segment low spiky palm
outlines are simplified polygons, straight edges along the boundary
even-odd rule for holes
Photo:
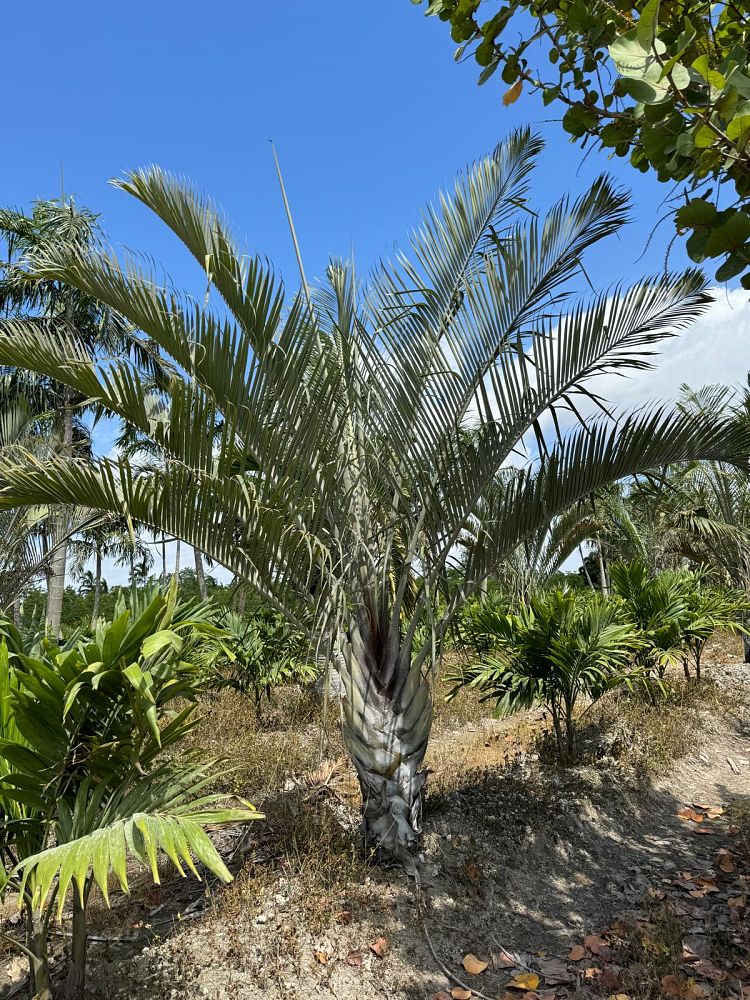
[[[197,547],[246,581],[307,634],[319,653],[335,658],[343,678],[343,734],[359,775],[366,832],[373,843],[399,857],[410,858],[420,830],[424,756],[431,726],[431,670],[439,644],[460,608],[506,556],[581,498],[611,481],[667,462],[746,455],[749,435],[728,422],[656,407],[615,421],[601,417],[563,437],[543,438],[561,408],[574,410],[589,378],[605,370],[646,368],[654,344],[685,325],[710,302],[699,273],[668,275],[576,299],[572,285],[586,250],[622,227],[628,199],[603,177],[577,200],[561,199],[543,219],[524,209],[528,175],[542,144],[524,129],[461,175],[453,192],[425,211],[408,254],[381,265],[366,286],[359,283],[351,265],[333,262],[322,285],[286,301],[263,259],[243,255],[213,206],[158,169],[139,170],[116,184],[146,204],[177,234],[198,261],[217,307],[166,290],[135,261],[123,265],[111,255],[52,254],[39,272],[71,284],[120,311],[155,341],[174,364],[174,377],[164,394],[149,393],[134,366],[116,360],[101,365],[73,340],[63,344],[37,330],[0,342],[0,362],[52,373],[153,439],[171,460],[147,477],[135,477],[127,460],[103,459],[96,467],[71,460],[6,468],[3,505],[75,498],[94,508],[121,512]],[[498,474],[528,435],[535,442],[529,461],[496,489]],[[461,574],[445,574],[468,525],[477,538]],[[425,620],[431,627],[415,650],[414,636]]]

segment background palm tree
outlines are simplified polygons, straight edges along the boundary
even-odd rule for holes
[[[70,544],[73,556],[72,569],[73,576],[82,581],[90,579],[91,583],[90,590],[93,594],[91,625],[95,627],[99,614],[99,608],[102,591],[102,565],[105,558],[114,559],[116,565],[129,563],[133,577],[133,566],[145,564],[146,576],[153,562],[151,551],[124,516],[111,513],[97,516],[72,538]],[[93,561],[94,571],[86,570],[86,566]]]
[[[210,554],[307,634],[316,653],[336,663],[343,679],[343,734],[361,783],[365,832],[373,845],[410,863],[420,830],[424,757],[431,725],[431,677],[440,643],[460,609],[505,558],[575,504],[608,483],[663,464],[703,458],[745,459],[750,435],[734,421],[658,407],[627,415],[582,421],[580,402],[592,399],[586,381],[603,371],[647,368],[654,345],[692,320],[709,302],[701,275],[693,271],[577,296],[576,284],[585,251],[619,229],[627,217],[627,197],[603,177],[576,201],[564,197],[544,216],[525,211],[528,177],[542,142],[523,129],[469,169],[423,216],[408,253],[381,265],[365,285],[350,264],[332,261],[323,284],[303,288],[289,303],[263,259],[244,255],[213,206],[156,168],[137,172],[116,184],[149,206],[183,241],[202,268],[210,292],[202,303],[165,289],[135,261],[122,264],[110,254],[54,250],[36,264],[41,276],[69,284],[121,313],[153,339],[172,363],[170,385],[150,391],[132,363],[116,359],[104,364],[74,341],[31,326],[0,342],[0,362],[30,368],[66,382],[149,437],[170,459],[148,475],[136,475],[127,458],[103,459],[93,465],[67,456],[33,468],[21,463],[3,466],[2,505],[79,500],[94,509],[121,512]],[[448,573],[468,524],[476,540],[460,572]],[[524,443],[529,458],[498,483],[498,475]],[[557,430],[561,410],[584,424],[565,434]]]
[[[97,216],[86,208],[78,208],[73,199],[62,196],[59,201],[40,200],[34,203],[31,215],[8,209],[0,209],[0,236],[6,244],[5,260],[0,261],[0,336],[22,336],[24,330],[43,331],[48,338],[77,343],[81,349],[100,357],[117,356],[128,353],[139,366],[156,374],[155,353],[146,341],[136,338],[130,325],[120,314],[95,298],[52,277],[38,275],[36,261],[54,250],[82,252],[97,246],[101,236]],[[90,407],[85,397],[61,380],[51,379],[40,372],[30,379],[28,369],[14,373],[26,395],[42,401],[42,408],[54,416],[54,432],[60,437],[60,448],[65,456],[76,457],[89,446],[89,434],[82,421],[83,410]],[[56,505],[50,512],[51,551],[47,576],[47,621],[49,631],[56,636],[60,630],[69,538],[72,526],[72,512],[67,505]]]

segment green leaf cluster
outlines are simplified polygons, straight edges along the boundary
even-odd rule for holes
[[[722,282],[739,276],[743,287],[750,288],[750,71],[750,13],[744,3],[687,4],[673,0],[513,0],[498,4],[497,0],[428,0],[428,12],[450,23],[453,38],[460,43],[457,59],[472,51],[481,69],[480,84],[500,68],[503,81],[541,92],[545,104],[563,104],[563,127],[573,140],[584,144],[593,139],[643,172],[654,171],[661,181],[681,184],[687,197],[714,205],[715,215],[688,239],[687,250],[692,260],[721,259],[717,277]],[[692,228],[680,209],[674,218],[679,232]]]
[[[45,932],[53,911],[60,917],[71,889],[83,918],[90,888],[96,884],[108,902],[111,875],[127,893],[129,885],[128,858],[141,862],[158,882],[157,856],[162,851],[184,876],[186,867],[199,877],[198,863],[226,882],[232,878],[204,828],[209,824],[245,821],[259,817],[249,802],[229,807],[207,788],[217,777],[217,763],[188,752],[176,757],[173,751],[193,729],[198,670],[185,656],[194,646],[194,635],[219,634],[210,624],[190,616],[196,608],[178,604],[175,584],[166,592],[135,600],[132,609],[121,606],[113,622],[100,621],[92,638],[73,637],[61,647],[46,638],[29,646],[11,622],[0,622],[0,887],[17,890],[30,928],[41,919]],[[32,979],[40,970],[32,964]],[[37,965],[47,959],[36,954]]]
[[[490,605],[484,610],[482,625],[496,652],[484,662],[460,671],[451,677],[455,685],[449,698],[466,684],[483,692],[485,698],[494,701],[497,714],[508,714],[540,703],[546,708],[552,720],[560,759],[566,763],[576,755],[576,712],[582,698],[594,703],[612,688],[624,683],[631,685],[644,682],[645,671],[633,661],[643,641],[621,603],[587,592],[555,588],[533,595],[519,602],[516,609],[506,613]]]

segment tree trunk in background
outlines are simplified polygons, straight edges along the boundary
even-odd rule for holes
[[[194,548],[195,567],[196,577],[199,595],[202,601],[206,601],[208,596],[203,562],[201,552]]]
[[[20,627],[22,612],[22,597],[20,594],[13,600],[13,622],[16,627]]]
[[[343,735],[358,775],[363,801],[362,809],[365,838],[371,848],[412,868],[421,830],[422,794],[427,775],[421,769],[427,746],[432,720],[431,694],[429,684],[422,679],[420,670],[411,668],[404,683],[394,685],[390,683],[381,688],[368,665],[358,662],[349,655],[344,657],[341,671],[343,686]],[[388,687],[395,687],[394,693],[389,693]]]
[[[238,614],[244,614],[246,606],[247,594],[247,588],[239,577],[235,576],[233,582],[236,587],[234,605]]]
[[[585,558],[581,547],[579,544],[578,550],[582,563],[583,572],[588,585],[593,591],[595,589],[589,573]]]
[[[165,583],[167,579],[166,547],[166,536],[162,533],[161,544],[162,570],[161,577],[162,583]]]
[[[59,638],[61,628],[68,547],[69,517],[67,509],[60,507],[53,519],[52,541],[53,551],[49,566],[47,590],[47,631],[53,638]],[[62,454],[67,457],[72,456],[73,434],[73,415],[70,390],[66,390],[66,394],[63,409],[63,441]]]
[[[603,596],[607,596],[609,591],[606,569],[600,538],[597,535],[596,540],[597,553],[600,578],[600,589]]]
[[[84,891],[84,902],[80,902],[78,887],[74,888],[72,904],[72,920],[70,950],[67,975],[65,986],[65,1000],[83,1000],[85,993],[87,938],[86,902],[88,897],[89,886],[85,886]]]
[[[91,621],[92,628],[95,626],[98,618],[101,592],[102,570],[101,548],[97,545],[95,560],[95,581]]]
[[[180,540],[178,537],[176,540],[175,562],[174,565],[174,576],[179,577],[180,561]]]

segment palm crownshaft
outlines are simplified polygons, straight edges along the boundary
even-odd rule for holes
[[[183,539],[245,580],[308,635],[319,653],[335,658],[342,674],[344,733],[362,784],[366,830],[375,843],[399,857],[411,853],[419,831],[423,760],[431,724],[429,672],[450,620],[504,558],[583,497],[609,482],[655,465],[699,457],[736,457],[747,450],[747,433],[729,423],[657,409],[611,421],[594,421],[567,436],[543,432],[565,409],[576,415],[589,378],[605,370],[646,368],[653,346],[691,320],[708,302],[700,276],[693,272],[609,290],[586,301],[570,296],[585,251],[624,223],[627,200],[603,178],[574,203],[564,198],[542,221],[520,211],[539,141],[520,131],[458,180],[456,191],[425,211],[408,258],[383,264],[364,287],[350,266],[334,262],[309,304],[301,294],[285,305],[282,291],[262,261],[242,256],[215,210],[181,183],[154,169],[134,173],[119,185],[146,204],[179,236],[198,261],[222,306],[214,308],[164,290],[134,262],[122,266],[112,255],[53,253],[40,265],[41,273],[70,284],[121,312],[152,339],[172,364],[169,385],[150,390],[131,363],[116,359],[104,365],[73,341],[54,341],[30,329],[0,344],[0,362],[36,368],[66,382],[149,438],[168,459],[148,476],[135,476],[127,459],[6,468],[5,504],[77,497],[92,508],[127,512],[145,525]],[[470,522],[474,540],[458,581],[445,573]],[[531,457],[523,468],[507,470],[513,451],[531,441]],[[427,641],[414,643],[418,625],[429,621]]]

